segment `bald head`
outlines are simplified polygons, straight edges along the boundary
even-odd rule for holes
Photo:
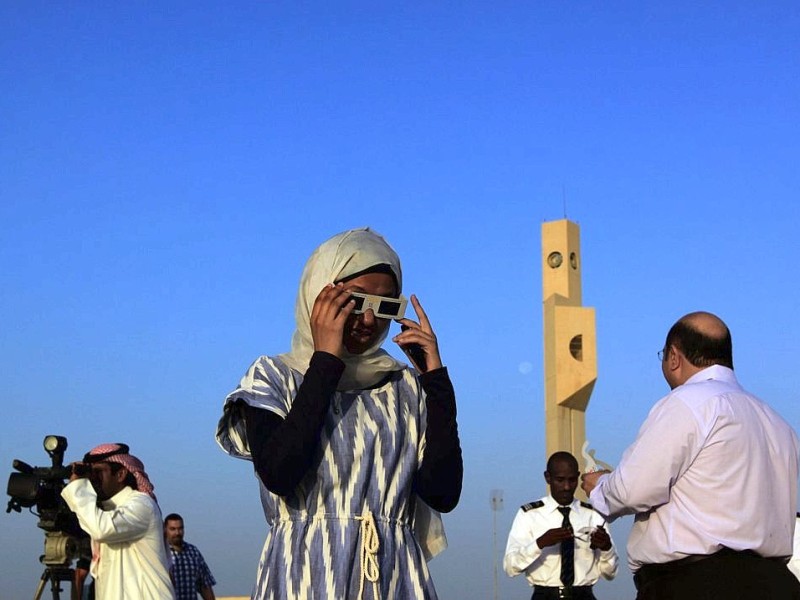
[[[700,333],[711,338],[720,339],[730,335],[728,328],[722,320],[714,314],[702,311],[698,311],[687,314],[678,321],[686,324]]]
[[[713,365],[721,365],[733,369],[731,333],[728,328],[720,318],[710,313],[700,311],[687,314],[676,322],[668,333],[665,346],[667,351],[673,346],[680,351],[690,364],[701,369]]]

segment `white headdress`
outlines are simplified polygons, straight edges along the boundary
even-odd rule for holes
[[[311,312],[315,301],[322,289],[327,285],[366,271],[379,265],[388,265],[396,280],[399,294],[402,287],[402,274],[399,257],[383,237],[368,228],[361,228],[340,233],[320,245],[311,256],[304,267],[295,307],[296,330],[293,335],[291,351],[280,355],[281,360],[297,371],[305,373],[314,350],[310,321]],[[388,327],[371,347],[361,354],[351,354],[345,350],[342,358],[346,367],[338,386],[340,390],[365,389],[378,383],[388,372],[401,370],[407,367],[380,348],[388,333]]]

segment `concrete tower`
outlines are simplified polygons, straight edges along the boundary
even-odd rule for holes
[[[595,310],[582,306],[579,228],[577,224],[565,219],[542,224],[542,264],[544,319],[545,399],[546,456],[561,450],[571,452],[578,460],[582,471],[584,467],[581,451],[585,438],[585,413],[597,376]]]

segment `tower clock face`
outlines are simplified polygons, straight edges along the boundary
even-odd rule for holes
[[[577,269],[578,264],[577,261],[577,256],[575,252],[571,252],[573,253],[570,253],[570,264],[573,269]]]
[[[548,254],[547,261],[548,265],[552,268],[557,268],[562,265],[563,259],[563,255],[559,252],[555,251]]]

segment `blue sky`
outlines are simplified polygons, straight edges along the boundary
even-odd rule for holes
[[[449,3],[181,2],[128,5],[27,2],[0,5],[0,315],[1,398],[0,465],[17,457],[37,466],[48,463],[40,441],[51,432],[69,437],[68,460],[105,441],[127,441],[146,464],[164,511],[185,514],[188,539],[202,548],[217,578],[219,595],[249,592],[265,530],[250,465],[224,456],[212,439],[222,400],[255,357],[289,349],[296,289],[303,263],[317,243],[346,228],[369,225],[388,237],[403,259],[407,293],[417,293],[431,317],[457,390],[466,469],[463,502],[446,520],[451,548],[431,565],[441,598],[491,598],[493,577],[491,489],[503,489],[506,507],[497,515],[498,545],[503,546],[517,506],[544,494],[540,223],[567,216],[581,225],[584,304],[597,309],[599,379],[587,415],[587,432],[601,459],[616,463],[652,404],[667,391],[655,356],[671,323],[687,311],[716,311],[733,329],[736,369],[743,384],[770,402],[796,427],[800,422],[797,368],[800,151],[800,9],[795,2],[728,3],[550,2]],[[0,516],[0,557],[2,598],[29,598],[41,573],[42,536],[32,515]],[[616,583],[598,586],[598,598],[633,597],[630,575],[622,571]],[[499,598],[526,597],[526,584],[500,574]],[[630,523],[623,519],[611,531],[622,549]]]

